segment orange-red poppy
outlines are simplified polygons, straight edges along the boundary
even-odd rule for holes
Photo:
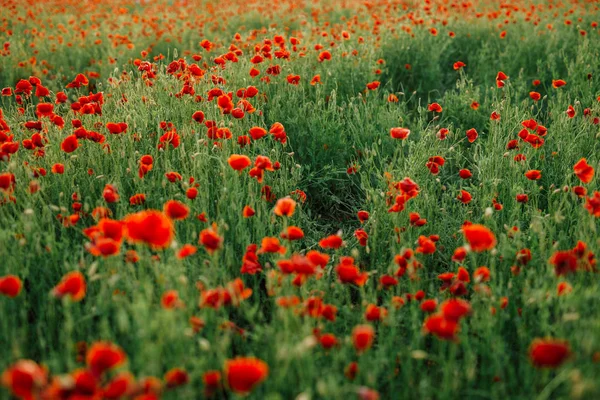
[[[56,285],[52,291],[52,294],[56,297],[61,298],[67,296],[72,300],[76,302],[81,301],[85,297],[86,291],[86,281],[84,276],[80,271],[75,271],[64,275],[60,282]]]
[[[130,242],[135,243],[143,243],[148,245],[154,249],[164,249],[170,245],[174,237],[174,226],[172,220],[165,214],[157,210],[146,210],[126,216],[123,221],[125,228],[125,235]]]
[[[262,360],[252,357],[236,357],[238,358],[228,360],[225,362],[224,373],[228,386],[233,392],[241,394],[247,394],[266,379],[269,373],[268,365]]]
[[[472,251],[477,252],[481,252],[493,249],[496,244],[496,238],[493,232],[488,228],[482,225],[476,224],[469,225],[463,226],[462,231]]]

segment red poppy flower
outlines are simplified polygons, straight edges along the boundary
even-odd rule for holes
[[[216,231],[216,226],[214,225],[210,228],[205,229],[200,232],[199,243],[203,245],[209,254],[211,254],[217,250],[221,247],[223,241],[222,237],[220,237]]]
[[[174,237],[174,228],[172,220],[165,214],[157,210],[147,210],[126,216],[123,221],[126,229],[126,236],[129,241],[133,243],[144,243],[150,246],[154,249],[163,249],[169,246]]]
[[[276,204],[274,209],[274,213],[279,216],[291,217],[295,211],[296,203],[294,200],[289,197],[279,198]]]
[[[467,138],[470,143],[473,143],[478,137],[478,133],[476,129],[474,128],[472,128],[468,130],[467,129],[466,134]]]
[[[557,368],[567,360],[571,353],[570,347],[568,341],[549,338],[543,339],[537,338],[531,344],[529,350],[529,357],[534,366],[541,368]]]
[[[262,360],[252,357],[238,357],[231,360],[227,360],[225,363],[224,371],[228,386],[232,391],[241,394],[249,394],[253,389],[267,378],[269,371],[267,364]]]
[[[372,345],[375,335],[375,331],[371,325],[359,325],[355,326],[352,332],[352,341],[355,348],[358,352],[363,352],[369,349]]]
[[[76,302],[81,301],[85,297],[86,291],[86,281],[84,276],[80,271],[75,271],[69,273],[65,275],[57,285],[53,288],[52,294],[56,297],[61,298],[65,296],[69,296],[72,300]]]
[[[395,139],[399,139],[403,140],[407,139],[411,132],[409,129],[398,127],[394,128],[390,128],[390,136]]]
[[[119,366],[125,362],[127,357],[124,351],[118,346],[109,342],[96,342],[91,345],[86,355],[86,363],[92,373],[96,376],[100,376],[106,371]]]
[[[78,139],[77,141],[77,136],[73,135],[70,135],[63,140],[61,144],[61,150],[62,150],[67,153],[71,153],[75,151],[79,146]]]
[[[228,162],[231,168],[235,170],[240,171],[250,166],[251,165],[251,161],[249,157],[245,155],[232,154],[228,159]]]
[[[525,175],[527,179],[532,180],[537,180],[541,179],[542,175],[540,170],[530,170],[526,172],[525,172],[524,176]]]
[[[467,226],[463,226],[462,231],[466,239],[469,244],[472,251],[477,252],[481,252],[493,249],[496,244],[496,238],[493,232],[488,228],[482,225],[472,224]]]
[[[321,240],[320,239],[319,244],[320,246],[325,249],[336,249],[340,248],[343,244],[343,241],[341,237],[337,235],[331,235]]]
[[[439,113],[441,113],[443,110],[439,103],[432,103],[428,105],[428,111]]]
[[[165,373],[164,378],[165,383],[168,388],[173,388],[187,384],[189,381],[189,375],[184,369],[180,368],[173,368]]]
[[[458,321],[446,319],[443,315],[439,314],[435,314],[427,318],[424,323],[424,330],[428,333],[430,333],[441,339],[446,340],[454,340],[459,330],[459,326],[457,322]]]
[[[8,368],[2,373],[1,382],[5,386],[11,391],[14,396],[23,399],[34,399],[38,398],[42,389],[47,385],[48,379],[48,371],[31,360],[20,360]]]
[[[189,207],[182,203],[176,200],[170,200],[165,203],[164,208],[164,213],[170,218],[174,220],[182,220],[188,217],[189,213]]]
[[[0,294],[9,297],[13,298],[19,295],[21,291],[22,287],[22,282],[20,278],[14,275],[7,275],[0,278]]]
[[[588,164],[586,159],[582,158],[574,165],[573,169],[576,176],[584,183],[590,183],[594,176],[595,171],[593,167]]]

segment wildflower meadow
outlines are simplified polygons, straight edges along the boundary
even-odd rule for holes
[[[263,400],[376,399],[600,399],[600,285],[596,255],[600,249],[600,2],[596,0],[103,0],[0,0],[0,399],[55,400],[259,399]]]

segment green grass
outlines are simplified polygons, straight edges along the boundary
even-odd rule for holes
[[[468,399],[590,399],[600,396],[600,319],[597,271],[580,270],[567,276],[556,276],[549,260],[557,250],[570,250],[581,240],[592,253],[600,252],[599,222],[572,191],[573,186],[585,185],[590,196],[599,189],[597,177],[583,185],[572,171],[581,157],[598,170],[600,149],[599,54],[596,2],[542,6],[528,18],[529,0],[510,13],[497,2],[478,2],[464,10],[428,12],[425,4],[390,5],[349,1],[345,8],[328,2],[280,2],[266,7],[257,2],[232,2],[228,7],[211,2],[104,2],[98,5],[52,2],[23,6],[11,0],[2,0],[0,43],[10,42],[10,53],[0,55],[0,87],[14,87],[19,80],[37,75],[52,94],[45,101],[54,103],[56,91],[65,91],[70,99],[53,110],[66,121],[62,130],[43,118],[44,157],[38,157],[22,143],[36,132],[25,129],[24,122],[37,120],[35,95],[17,104],[14,96],[0,96],[0,109],[20,150],[0,164],[0,171],[15,174],[14,201],[0,205],[0,277],[13,273],[23,281],[23,290],[15,299],[0,295],[0,372],[26,358],[46,366],[53,377],[85,367],[76,346],[101,340],[115,343],[127,353],[127,363],[115,371],[128,370],[139,380],[179,367],[189,373],[189,384],[162,391],[162,399],[196,399],[205,396],[202,375],[237,356],[255,356],[269,365],[269,376],[248,395],[257,399],[353,399],[366,387],[376,390],[382,398]],[[175,199],[190,207],[190,217],[176,223],[175,240],[163,251],[123,242],[118,256],[96,257],[87,251],[84,229],[97,224],[90,212],[97,207],[109,207],[115,220],[145,209],[161,209],[166,201]],[[461,265],[472,274],[481,265],[490,268],[489,294],[472,280],[464,297],[472,307],[455,340],[445,341],[423,331],[425,315],[415,299],[396,309],[393,298],[421,291],[441,303],[452,297],[437,275],[457,271]],[[277,261],[311,250],[326,252],[332,257],[319,280],[311,276],[300,288],[278,275]],[[284,243],[287,253],[258,255],[264,271],[254,276],[239,273],[246,246],[279,234],[290,224],[304,229],[304,239]],[[395,256],[416,247],[419,236],[440,235],[434,254],[415,254],[421,266],[412,280],[408,273],[390,290],[381,289],[380,276],[396,272]],[[573,355],[557,369],[535,368],[528,356],[532,340],[545,337],[568,340]],[[216,87],[232,93],[253,84],[260,93],[249,100],[257,111],[238,119],[222,114],[215,101],[207,101],[207,92]],[[200,308],[199,282],[207,289],[225,285],[238,277],[254,292],[238,306]],[[450,260],[455,249],[466,244],[460,229],[466,220],[489,227],[498,239],[493,251],[469,253],[462,264]],[[338,308],[335,322],[278,306],[276,298],[294,295],[304,301],[315,295]],[[227,164],[231,154],[264,155],[282,166],[274,172],[266,171],[263,184]],[[170,61],[181,59],[192,65],[194,53],[205,76],[193,83],[195,95],[176,96],[184,81],[166,73]],[[267,60],[257,66],[260,77],[250,78],[255,45],[283,34],[291,58]],[[50,292],[69,271],[83,271],[88,291],[81,302],[55,298]],[[395,183],[409,176],[421,189],[401,213],[390,213],[388,178]],[[73,132],[71,120],[78,117],[85,128],[106,135],[104,145],[80,139],[80,147],[68,155],[60,149],[61,141]],[[364,286],[340,284],[335,269],[342,256],[351,256],[370,277]],[[531,118],[549,129],[539,150],[520,140],[518,151],[505,148]],[[236,139],[255,125],[268,129],[277,121],[284,125],[289,140],[285,145],[269,135],[242,148]],[[278,218],[260,192],[268,184],[276,199],[291,195],[299,202],[293,217]],[[90,93],[104,92],[102,115],[75,115],[69,104]],[[368,322],[377,333],[372,348],[359,355],[350,340],[353,328]],[[191,119],[196,110],[234,134],[230,140],[207,138],[207,128]],[[215,223],[225,242],[212,256],[198,242],[199,233]],[[182,140],[178,148],[158,149],[162,121],[172,122]],[[340,230],[346,245],[336,251],[319,248],[319,240]],[[238,62],[215,67],[214,58],[226,53],[232,43],[243,51]],[[367,304],[383,305],[389,313],[382,322],[369,322],[364,318]],[[137,58],[152,62],[157,73],[149,87],[133,61]],[[66,228],[57,216],[74,214],[72,194],[77,193],[82,206],[76,225]],[[321,348],[314,330],[335,334],[340,344],[329,352]],[[174,288],[185,307],[165,310],[160,296]],[[98,72],[86,88],[64,89],[78,73]],[[531,249],[532,259],[516,276],[511,271],[519,250]],[[117,187],[121,200],[108,205],[101,194],[108,183]],[[138,176],[139,159],[152,154],[154,167],[143,179]],[[437,176],[430,173],[425,163],[435,155],[446,159]],[[104,126],[109,122],[127,122],[127,133],[112,136]],[[395,126],[412,130],[408,140],[394,140],[388,132]],[[198,246],[197,254],[178,260],[176,252],[186,243]],[[196,200],[185,198],[190,176],[199,186]],[[369,235],[367,246],[362,248],[352,233],[362,227]],[[409,212],[418,212],[428,223],[421,227],[410,226]],[[281,65],[281,74],[262,82],[268,65]],[[359,372],[352,381],[343,372],[350,362],[358,362]],[[133,47],[111,45],[116,33],[127,36]],[[131,207],[128,199],[137,192],[146,194],[145,204]],[[523,173],[534,168],[543,172],[540,181],[528,181]],[[193,315],[202,319],[206,326],[195,333],[189,321]],[[241,398],[226,387],[214,394],[216,398]],[[566,280],[573,292],[559,297],[556,286]],[[462,189],[474,197],[468,205],[455,199]],[[140,261],[131,264],[124,257],[126,250],[136,250]],[[499,70],[509,76],[503,89],[495,86]],[[355,215],[360,209],[370,212],[370,219],[362,225]],[[217,44],[210,53],[199,46],[204,37]],[[479,139],[469,144],[464,132],[474,127]],[[169,183],[164,173],[179,172],[183,181]],[[439,115],[426,110],[433,101],[444,107]],[[288,73],[302,76],[298,86],[286,82]],[[55,162],[65,165],[64,175],[50,173]],[[244,205],[254,207],[256,216],[242,218]],[[317,61],[322,50],[332,51],[331,61]],[[245,331],[243,335],[222,326],[229,321]],[[450,129],[446,141],[435,137],[440,128]],[[47,176],[33,177],[32,168],[46,168]],[[474,176],[461,180],[457,171],[468,168]],[[292,194],[298,188],[308,195],[305,203]],[[568,85],[553,89],[552,79],[564,79]],[[373,80],[382,82],[375,91],[365,89]],[[529,98],[531,90],[543,95],[537,103]],[[515,199],[522,192],[530,197],[524,205]],[[40,190],[30,194],[30,181],[39,183]],[[467,63],[461,71],[452,69],[455,61]],[[571,104],[577,112],[572,119],[565,112]],[[289,37],[302,41],[294,52]],[[225,84],[212,83],[212,75],[224,78]],[[494,110],[502,116],[498,122],[489,118]],[[8,390],[0,389],[0,398],[11,398]],[[388,102],[388,94],[396,94],[399,102]],[[319,73],[322,85],[309,83]],[[410,23],[409,13],[424,24]],[[204,211],[207,223],[195,218]],[[493,199],[504,206],[494,211]],[[513,161],[518,152],[527,160]]]

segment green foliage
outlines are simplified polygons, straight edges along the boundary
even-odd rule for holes
[[[76,345],[101,340],[117,343],[128,355],[127,369],[137,377],[162,376],[171,368],[182,367],[190,374],[190,384],[163,393],[166,399],[191,399],[203,397],[202,373],[222,369],[225,361],[236,356],[255,356],[269,364],[269,377],[248,396],[257,399],[335,399],[356,396],[362,386],[376,389],[383,398],[449,399],[454,398],[595,398],[600,396],[600,320],[597,271],[582,271],[557,277],[549,260],[557,250],[570,250],[581,240],[593,254],[600,252],[599,219],[590,214],[572,188],[581,184],[572,167],[583,157],[598,170],[600,95],[597,28],[582,36],[578,27],[588,27],[596,15],[580,6],[578,26],[566,25],[550,11],[539,12],[543,22],[534,25],[521,14],[512,18],[504,39],[494,21],[457,15],[434,36],[427,26],[413,26],[410,34],[398,29],[404,10],[376,6],[381,17],[360,3],[349,9],[323,2],[265,10],[238,2],[225,11],[210,2],[198,2],[212,18],[186,29],[190,8],[163,3],[164,10],[127,1],[128,13],[114,15],[112,22],[89,29],[103,40],[64,33],[72,48],[36,40],[37,63],[30,64],[33,22],[8,21],[12,35],[0,31],[0,41],[11,41],[11,54],[0,57],[0,86],[13,88],[18,80],[38,75],[52,93],[48,101],[80,72],[99,72],[88,87],[66,90],[70,101],[53,108],[67,123],[63,130],[44,119],[45,154],[41,158],[23,147],[0,165],[0,171],[16,175],[15,200],[0,205],[0,277],[13,273],[23,279],[23,292],[15,298],[0,296],[0,371],[25,358],[45,364],[54,375],[84,367]],[[93,257],[83,230],[98,223],[91,211],[106,206],[117,220],[144,209],[162,209],[167,200],[179,200],[190,208],[190,217],[176,224],[175,240],[164,251],[124,242],[117,256]],[[473,312],[462,320],[456,341],[445,341],[422,331],[426,316],[415,299],[397,308],[397,298],[421,291],[441,303],[453,296],[441,288],[440,273],[455,272],[462,265],[472,275],[466,296]],[[288,276],[278,277],[277,261],[317,249],[332,255],[319,280],[312,276],[298,288]],[[282,241],[287,253],[258,255],[264,270],[255,276],[239,273],[247,246],[278,235],[290,225],[302,228],[306,236],[298,241]],[[535,369],[528,357],[530,343],[541,336],[569,340],[573,355],[559,370]],[[233,92],[254,84],[260,94],[249,100],[258,110],[239,119],[224,114],[206,92],[216,87]],[[249,77],[254,46],[278,34],[299,37],[302,44],[287,60],[274,58],[257,65],[262,75]],[[1,112],[17,142],[32,137],[24,122],[36,120],[37,97],[26,98],[20,107],[11,96],[0,97]],[[469,254],[462,263],[452,261],[453,250],[466,244],[460,229],[465,221],[486,225],[499,241],[493,251]],[[382,289],[379,278],[396,273],[395,256],[416,247],[420,236],[439,235],[434,254],[416,254],[419,270],[399,278],[398,286]],[[240,276],[253,295],[235,307],[200,307],[202,290],[224,286]],[[352,346],[351,329],[364,321],[368,304],[385,307],[389,313],[382,322],[369,322],[377,329],[373,348],[359,355]],[[280,169],[265,172],[264,184],[226,163],[231,154],[262,155],[280,163]],[[277,305],[279,297],[298,296],[304,302],[314,295],[337,307],[337,319],[331,321]],[[206,76],[191,83],[196,94],[177,96],[184,82],[166,71],[171,60],[184,59],[189,66],[197,53]],[[79,303],[50,294],[66,272],[82,270],[87,280],[87,296]],[[103,144],[80,140],[81,147],[69,155],[59,148],[74,119],[107,137]],[[364,286],[340,285],[335,268],[349,254],[370,277]],[[390,186],[408,176],[419,185],[419,194],[399,213],[388,212],[396,196]],[[236,140],[255,125],[268,130],[276,121],[284,125],[289,141],[282,144],[269,135],[242,148]],[[506,150],[530,118],[549,130],[539,150],[520,140],[518,149]],[[69,105],[90,91],[105,93],[102,115],[75,115]],[[293,217],[277,217],[262,191],[267,184],[277,200],[290,195],[299,202]],[[206,126],[191,120],[196,110],[234,134],[230,140],[208,138]],[[67,9],[60,12],[42,7],[46,35],[75,18]],[[225,242],[211,255],[198,242],[199,233],[214,224]],[[162,121],[172,122],[182,140],[179,147],[159,149]],[[214,68],[214,58],[225,53],[232,42],[244,51],[238,62]],[[152,62],[161,53],[166,57],[154,63],[158,75],[150,83],[132,60],[139,57]],[[154,10],[157,26],[174,25],[163,33],[142,34],[152,25],[130,22]],[[340,230],[346,245],[338,250],[321,250],[319,240]],[[319,345],[314,330],[335,334],[341,344],[328,352]],[[161,295],[176,289],[184,308],[161,308]],[[62,218],[73,214],[74,192],[82,206],[76,225],[66,227]],[[102,194],[107,183],[116,186],[121,200],[107,205]],[[533,259],[515,275],[518,250],[530,249]],[[142,155],[153,155],[153,168],[141,179],[138,170]],[[119,33],[132,39],[133,47],[113,46],[108,35]],[[108,122],[127,122],[127,133],[112,136],[105,127]],[[490,269],[491,281],[476,284],[473,273],[483,265]],[[180,260],[175,254],[185,243],[198,246],[198,253]],[[436,155],[446,159],[437,176],[425,164]],[[389,137],[393,126],[411,129],[406,141]],[[359,373],[350,381],[343,372],[350,362],[358,361]],[[267,65],[281,65],[281,74],[263,82]],[[368,233],[367,246],[360,246],[353,232],[360,227]],[[423,227],[412,226],[408,218],[413,211],[428,221]],[[189,323],[192,316],[202,318],[205,327],[195,333]],[[568,281],[573,292],[559,297],[556,285]],[[141,193],[147,196],[143,205],[129,205],[129,197]],[[199,45],[204,37],[219,45],[209,53]],[[523,173],[541,169],[542,179],[530,182]],[[174,170],[184,179],[171,184],[164,175]],[[464,132],[474,127],[480,136],[470,144]],[[456,198],[463,189],[474,198],[466,205]],[[184,193],[196,183],[199,196],[191,201]],[[499,70],[509,76],[502,88],[495,86]],[[137,250],[138,263],[126,261],[126,250]],[[318,53],[330,49],[333,60],[319,62]],[[360,209],[371,213],[364,225],[355,216]],[[586,187],[590,195],[599,188],[597,175]],[[287,74],[300,74],[300,85],[287,83]],[[434,101],[444,108],[438,115],[426,109]],[[50,173],[55,163],[65,164],[65,174]],[[241,217],[246,204],[257,212],[252,218]],[[388,18],[378,33],[371,19]],[[566,79],[566,87],[552,88],[552,79]],[[353,9],[366,26],[349,24],[354,14]],[[436,136],[441,127],[450,130],[445,141]],[[528,96],[534,89],[543,96],[537,103]],[[457,174],[467,168],[474,176],[464,180]],[[349,40],[335,38],[345,29],[351,32]],[[571,104],[577,112],[573,119],[564,113]],[[305,203],[294,193],[298,188],[308,195]],[[45,168],[46,176],[34,176],[33,168]],[[39,182],[40,190],[31,194],[30,181]],[[526,204],[515,199],[522,192],[530,197]],[[374,80],[382,84],[373,91],[365,87]],[[216,398],[236,398],[224,389]],[[454,62],[463,61],[467,67],[454,71]],[[311,78],[319,74],[322,84],[310,85]],[[96,17],[80,15],[81,20],[91,24]],[[225,83],[213,83],[212,75],[224,78]],[[52,66],[45,75],[42,59]],[[196,218],[205,212],[207,223]]]

